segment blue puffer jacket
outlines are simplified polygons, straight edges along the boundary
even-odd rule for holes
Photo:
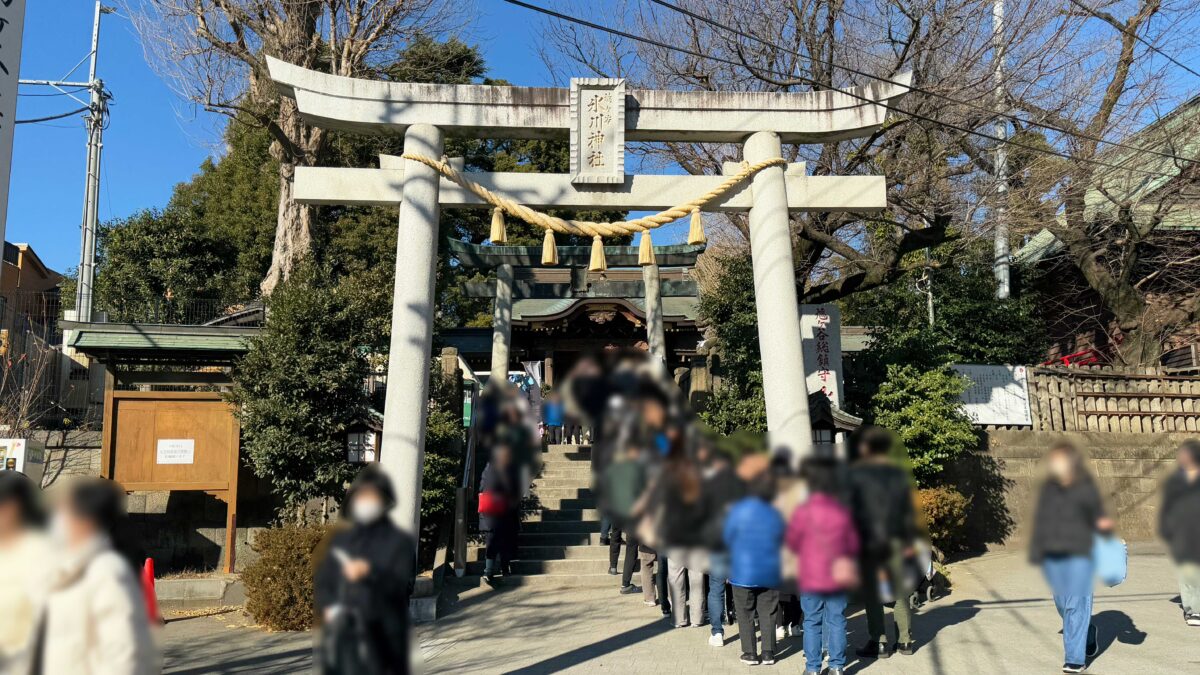
[[[781,547],[786,524],[776,509],[769,503],[757,497],[748,496],[735,503],[727,514],[724,529],[724,540],[730,553],[732,565],[730,583],[737,586],[776,588],[781,580]]]

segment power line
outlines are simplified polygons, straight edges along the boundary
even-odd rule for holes
[[[1196,77],[1200,77],[1200,73],[1179,61],[1139,35],[1135,31],[1131,32],[1123,28],[1118,28],[1119,32],[1129,35],[1152,51],[1156,52],[1167,59],[1172,63],[1183,69]],[[1078,0],[1071,0],[1071,3],[1094,17],[1112,25],[1121,23],[1110,15],[1106,15],[1093,8],[1089,7]]]
[[[872,105],[876,105],[894,112],[997,143],[1002,143],[1037,153],[1050,155],[1071,161],[1162,178],[1175,178],[1175,174],[1168,174],[1112,164],[1091,158],[1075,157],[1060,151],[1030,145],[988,134],[906,110],[885,102],[874,100],[848,90],[838,90],[843,94]],[[746,64],[672,45],[643,36],[634,34],[519,0],[504,0],[504,2],[572,23],[642,43],[741,68],[747,68]],[[813,79],[761,68],[762,72],[803,81],[811,86],[825,86]]]
[[[1179,157],[1171,153],[1167,153],[1147,148],[1143,148],[1108,140],[1081,132],[1069,130],[1002,112],[986,106],[959,99],[915,85],[906,85],[910,91],[942,99],[957,104],[984,111],[990,114],[1062,134],[1094,142],[1134,151],[1153,154],[1174,161],[1195,162],[1198,160]],[[664,0],[650,0],[654,3],[731,33],[812,62],[817,61],[813,57],[771,42],[673,4]],[[886,83],[893,83],[889,79],[847,66],[838,64],[837,68],[853,74]]]
[[[68,91],[66,90],[50,93],[18,93],[17,95],[21,97],[49,97],[69,95],[86,90],[86,88],[79,88]]]
[[[60,119],[83,112],[87,112],[91,109],[86,106],[75,110],[60,114],[51,116],[21,120],[16,120],[14,124],[26,124],[46,122]]]

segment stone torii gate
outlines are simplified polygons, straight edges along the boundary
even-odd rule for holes
[[[588,210],[657,211],[673,208],[712,190],[744,167],[729,163],[723,176],[633,175],[623,173],[626,141],[668,141],[740,143],[747,163],[775,162],[705,205],[705,211],[748,212],[767,421],[770,446],[804,454],[812,447],[788,212],[872,211],[886,208],[886,185],[883,176],[808,176],[802,163],[782,166],[782,143],[826,143],[868,135],[884,124],[888,103],[906,94],[911,75],[847,90],[786,93],[629,90],[619,79],[572,79],[570,89],[400,83],[338,77],[268,58],[269,72],[283,95],[294,99],[303,120],[316,126],[359,133],[404,134],[404,157],[382,156],[379,169],[298,167],[293,196],[303,204],[398,205],[399,213],[392,327],[381,463],[394,482],[400,501],[392,516],[400,527],[415,534],[418,530],[440,207],[493,207],[466,187],[442,177],[432,163],[442,158],[445,135],[529,139],[570,138],[571,174],[466,173],[472,182],[526,207]]]

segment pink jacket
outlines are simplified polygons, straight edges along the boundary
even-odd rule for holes
[[[832,569],[834,561],[842,557],[855,559],[859,552],[859,539],[849,510],[834,497],[821,493],[815,493],[793,511],[786,535],[786,545],[798,558],[798,588],[803,593],[831,593],[845,590],[835,582]]]

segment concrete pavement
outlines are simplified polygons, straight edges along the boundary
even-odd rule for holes
[[[643,607],[640,595],[621,596],[613,589],[542,590],[470,588],[444,601],[444,619],[417,629],[428,673],[738,673],[748,669],[737,661],[736,627],[726,627],[726,647],[709,648],[707,629],[673,629],[656,608]],[[1025,562],[1023,550],[993,552],[952,566],[953,592],[922,607],[913,627],[919,646],[916,655],[877,661],[851,661],[847,673],[936,675],[967,673],[1058,673],[1062,657],[1058,618],[1040,573]],[[1188,628],[1181,619],[1171,561],[1159,553],[1139,553],[1131,557],[1130,576],[1120,587],[1098,591],[1094,611],[1101,634],[1101,652],[1088,671],[1095,673],[1200,673],[1200,628]],[[251,628],[225,628],[233,622],[212,616],[170,623],[165,629],[168,673],[243,672],[278,673],[311,672],[311,637],[307,634],[265,634]],[[799,638],[788,638],[783,645],[774,668],[786,673],[804,670]],[[851,646],[865,641],[865,619],[859,610],[849,620]]]

